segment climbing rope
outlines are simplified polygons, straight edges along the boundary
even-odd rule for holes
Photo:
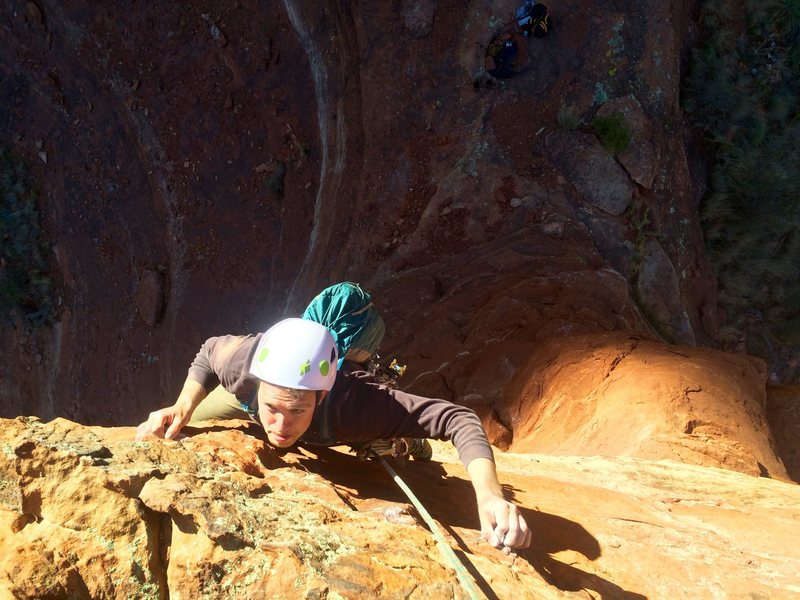
[[[399,476],[394,470],[380,455],[373,451],[372,455],[379,460],[398,486],[402,489],[429,527],[445,560],[452,566],[461,585],[471,600],[486,600],[486,596],[481,591],[477,585],[444,537],[438,525],[418,499],[410,488]]]

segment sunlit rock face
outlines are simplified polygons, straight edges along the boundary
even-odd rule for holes
[[[0,422],[0,593],[12,598],[188,598],[215,597],[334,598],[467,598],[466,591],[403,495],[378,463],[361,461],[344,450],[299,449],[280,454],[267,447],[255,427],[228,421],[193,429],[179,442],[132,442],[133,428],[86,427],[61,419],[47,423],[29,417]],[[556,457],[537,454],[498,454],[497,465],[506,494],[515,501],[533,531],[532,547],[508,556],[480,541],[473,495],[465,472],[448,443],[436,442],[433,462],[409,464],[400,474],[438,522],[477,586],[486,596],[505,599],[602,596],[612,598],[693,598],[714,596],[789,597],[799,592],[800,552],[795,544],[800,490],[797,485],[714,468],[630,458]]]
[[[767,420],[766,370],[762,361],[747,356],[730,354],[703,348],[665,345],[630,336],[607,334],[554,341],[539,345],[510,387],[509,402],[499,413],[503,421],[512,424],[515,439],[509,446],[512,451],[587,455],[624,456],[670,460],[729,469],[749,474],[788,479],[788,474]]]

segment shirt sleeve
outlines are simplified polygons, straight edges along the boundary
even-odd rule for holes
[[[246,387],[248,391],[252,386],[252,378],[249,374],[249,366],[261,335],[235,336],[230,335],[210,338],[203,344],[188,370],[188,379],[199,382],[208,393],[219,385],[223,386],[226,390],[239,396]]]
[[[480,420],[473,410],[442,399],[428,398],[407,393],[382,386],[352,373],[347,375],[340,374],[328,398],[332,433],[342,442],[359,442],[400,437],[410,437],[444,439],[451,441],[458,451],[460,459],[465,466],[478,457],[494,460],[493,453]]]

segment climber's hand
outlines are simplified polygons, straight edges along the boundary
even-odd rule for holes
[[[513,504],[498,496],[490,496],[479,503],[479,514],[482,537],[488,541],[493,547],[506,549],[527,548],[531,542],[532,534],[518,508]]]
[[[135,439],[138,441],[155,438],[175,439],[180,431],[189,421],[191,414],[183,408],[179,406],[171,406],[166,408],[150,413],[148,420],[138,426]]]

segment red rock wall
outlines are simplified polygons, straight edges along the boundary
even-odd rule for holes
[[[523,44],[520,75],[488,87],[483,65],[486,42],[511,21],[516,3],[402,1],[398,4],[272,3],[243,2],[222,6],[195,1],[166,8],[38,1],[8,3],[2,18],[2,135],[30,166],[61,280],[59,324],[30,336],[21,324],[5,328],[1,388],[4,414],[62,415],[93,423],[132,423],[175,397],[196,348],[209,335],[258,331],[281,316],[296,314],[316,291],[337,280],[356,280],[373,292],[389,326],[382,354],[410,364],[404,383],[413,391],[439,395],[489,411],[505,409],[508,389],[539,344],[573,335],[620,331],[664,341],[711,344],[717,328],[715,286],[703,250],[679,100],[680,65],[688,29],[689,3],[590,3],[553,8],[556,27],[550,36]],[[596,111],[623,111],[633,130],[631,149],[616,157],[601,146],[589,124]],[[563,107],[575,111],[577,130],[558,124]]]

